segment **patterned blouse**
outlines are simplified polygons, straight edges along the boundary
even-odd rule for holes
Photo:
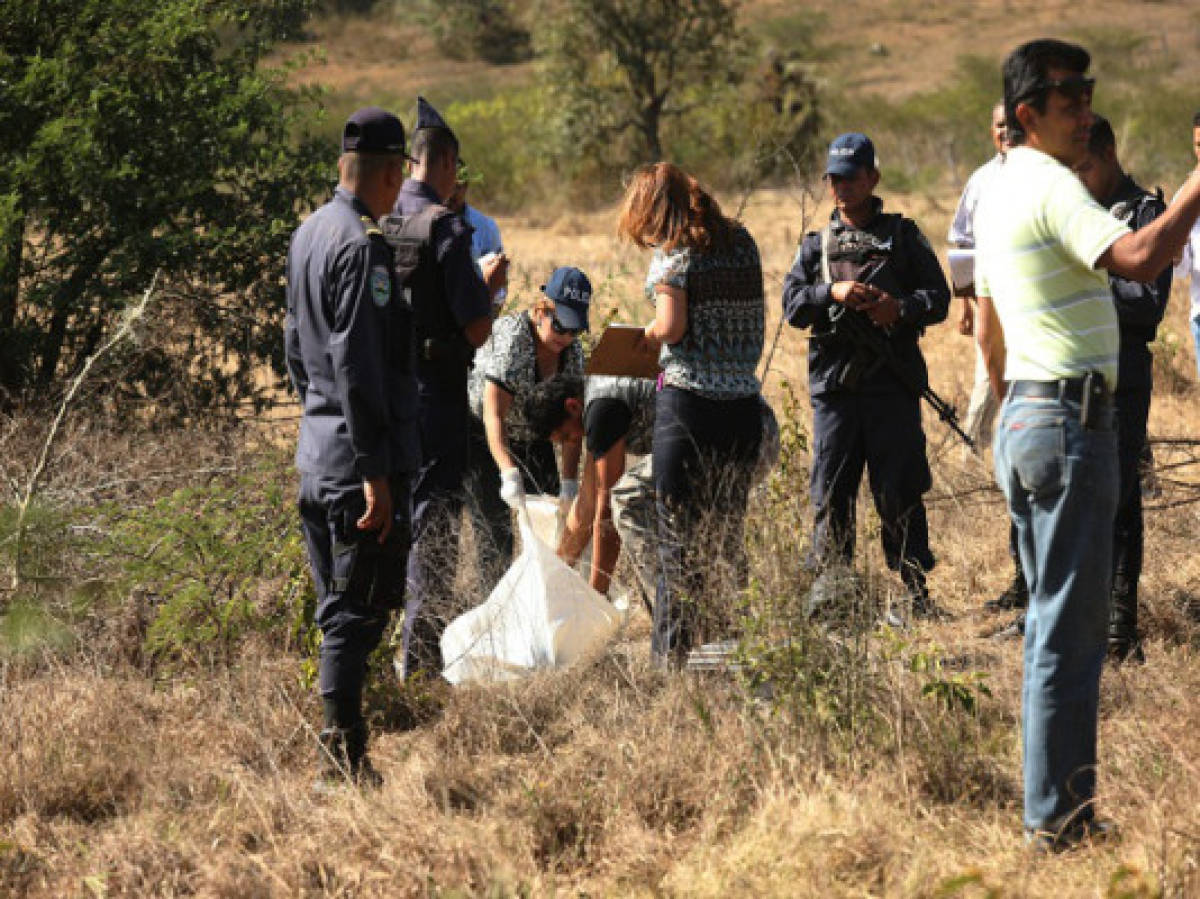
[[[470,406],[474,415],[482,419],[485,387],[489,380],[513,395],[513,402],[505,419],[505,436],[509,442],[527,442],[533,439],[532,431],[524,420],[521,401],[539,382],[537,370],[535,327],[529,310],[496,318],[488,341],[477,351],[468,386]],[[584,377],[584,355],[580,340],[576,339],[560,353],[558,374],[571,376],[582,381]]]
[[[756,371],[764,346],[765,315],[762,274],[758,248],[749,233],[740,226],[735,229],[732,246],[724,251],[701,254],[685,248],[667,252],[656,249],[645,285],[647,296],[654,301],[656,285],[663,284],[687,291],[687,329],[678,343],[663,346],[660,357],[664,384],[692,391],[710,399],[729,400],[756,394],[761,390]]]

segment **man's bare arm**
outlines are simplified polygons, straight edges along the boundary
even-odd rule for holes
[[[998,399],[1003,400],[1006,390],[1004,375],[1006,348],[1003,330],[990,296],[978,296],[975,326],[976,339],[983,357],[993,392]]]
[[[1152,281],[1179,256],[1200,213],[1200,167],[1197,167],[1185,182],[1174,202],[1152,223],[1115,241],[1097,260],[1096,266],[1132,281],[1141,282]]]

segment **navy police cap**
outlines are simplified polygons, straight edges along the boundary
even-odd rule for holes
[[[372,106],[359,109],[351,115],[344,126],[342,140],[342,150],[364,153],[404,153],[405,147],[404,129],[398,118],[381,108]]]
[[[588,313],[592,292],[590,281],[582,271],[573,267],[560,267],[555,269],[547,283],[542,288],[542,292],[553,301],[555,308],[555,316],[564,327],[576,331],[588,329]]]
[[[872,141],[865,134],[854,132],[841,134],[833,140],[829,147],[825,175],[836,175],[846,177],[852,176],[861,168],[874,169],[879,166]]]

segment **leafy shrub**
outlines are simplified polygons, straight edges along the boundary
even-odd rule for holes
[[[283,465],[263,461],[253,470],[236,477],[176,490],[144,507],[130,511],[111,509],[113,525],[104,550],[118,568],[114,583],[123,602],[140,590],[148,604],[144,644],[147,657],[154,666],[171,670],[185,665],[228,663],[244,639],[260,633],[276,644],[312,649],[312,596],[303,545]]]
[[[472,187],[472,200],[491,210],[507,211],[519,208],[533,201],[562,193],[556,185],[558,170],[543,138],[542,125],[548,115],[546,95],[535,86],[505,90],[489,98],[449,104],[445,110],[446,118],[453,126],[472,169],[482,174],[482,180]]]
[[[528,60],[532,55],[531,33],[517,21],[512,6],[504,0],[416,0],[411,7],[415,17],[432,35],[439,50],[450,58],[459,60],[477,58],[496,65],[510,64]]]

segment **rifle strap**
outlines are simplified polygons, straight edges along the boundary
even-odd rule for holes
[[[832,280],[829,262],[829,257],[833,247],[833,241],[832,222],[826,224],[820,233],[821,267],[821,273],[822,283],[828,284],[832,284]]]

